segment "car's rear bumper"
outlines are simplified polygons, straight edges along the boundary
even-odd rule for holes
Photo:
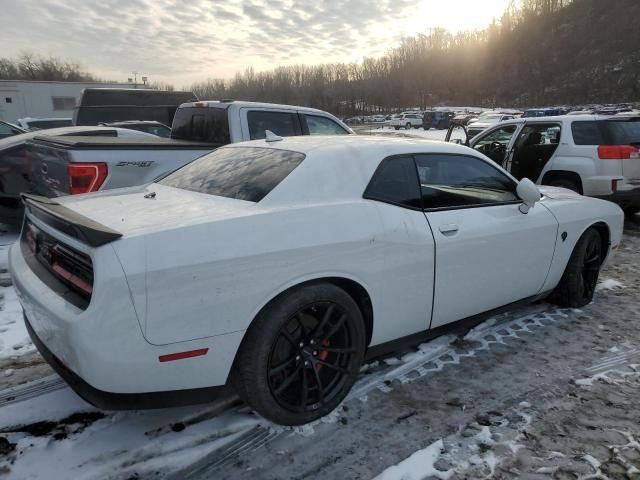
[[[63,365],[70,373],[66,374],[70,384],[82,384],[78,378],[88,385],[83,396],[97,405],[109,408],[121,402],[100,401],[101,397],[129,399],[123,403],[135,403],[137,398],[158,397],[158,392],[193,393],[200,389],[221,386],[226,383],[238,347],[243,337],[243,331],[180,342],[157,345],[149,343],[144,337],[131,302],[129,291],[117,261],[99,260],[99,253],[93,256],[100,268],[104,287],[95,290],[88,308],[82,311],[54,292],[29,268],[17,243],[9,251],[9,268],[16,291],[33,336],[37,337],[43,356],[49,351],[49,363],[55,368]],[[166,356],[173,356],[200,350],[206,351],[201,356],[185,357],[167,360]],[[157,402],[161,405],[171,403],[164,401]],[[188,403],[199,403],[197,398]]]
[[[230,389],[225,386],[159,392],[131,393],[126,394],[103,391],[93,387],[69,368],[47,348],[34,331],[25,313],[24,318],[26,327],[32,341],[42,356],[47,362],[79,396],[89,403],[99,408],[107,410],[124,410],[162,408],[210,402],[230,394]]]

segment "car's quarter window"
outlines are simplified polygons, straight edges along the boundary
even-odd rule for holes
[[[284,150],[246,147],[248,148],[221,148],[190,163],[159,181],[161,184],[177,188],[229,198],[258,202],[270,192],[300,164],[306,156],[302,153]]]
[[[572,123],[571,127],[573,139],[576,145],[600,145],[604,143],[603,135],[596,121],[578,121]]]
[[[502,172],[482,159],[469,156],[445,154],[417,154],[415,158],[420,182],[423,206],[426,210],[435,209],[461,208],[494,204],[501,204],[518,201],[515,182]]]
[[[337,123],[330,119],[322,116],[305,114],[304,116],[308,127],[309,135],[340,135],[349,133]]]
[[[255,110],[252,110],[247,113],[247,118],[250,136],[251,140],[260,139],[264,139],[266,135],[266,130],[269,130],[275,134],[281,136],[296,136],[302,134],[297,113],[293,112],[282,112]]]
[[[412,156],[397,156],[387,158],[382,161],[374,173],[364,193],[364,198],[370,199],[405,207],[417,209],[422,209],[421,196],[417,173]]]

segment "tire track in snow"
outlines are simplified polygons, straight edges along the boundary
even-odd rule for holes
[[[510,340],[519,338],[522,334],[531,333],[533,328],[543,328],[568,317],[565,309],[549,308],[546,304],[543,310],[539,307],[529,314],[514,318],[512,314],[503,314],[496,318],[490,319],[470,330],[464,338],[472,345],[461,353],[450,342],[456,338],[451,335],[440,337],[419,346],[418,351],[405,354],[401,364],[367,376],[357,382],[343,404],[356,400],[366,401],[368,394],[376,390],[386,393],[392,390],[392,382],[396,381],[405,384],[439,371],[450,365],[457,365],[466,358],[471,358],[489,349],[496,344],[506,344]],[[330,414],[309,424],[297,427],[283,427],[266,422],[258,425],[231,444],[209,454],[208,461],[204,459],[197,464],[180,471],[170,478],[196,479],[201,478],[213,478],[214,472],[239,460],[246,454],[253,452],[278,439],[294,435],[314,435],[314,427],[327,423],[335,423],[339,420],[342,407],[340,406]]]

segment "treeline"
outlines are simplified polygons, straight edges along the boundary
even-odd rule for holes
[[[640,100],[640,32],[637,21],[640,17],[640,0],[522,0],[517,7],[514,0],[501,17],[484,30],[454,34],[438,28],[405,40],[379,58],[365,58],[361,63],[287,66],[259,73],[250,68],[229,80],[212,79],[186,87],[203,99],[238,99],[304,105],[324,109],[341,116],[418,107],[423,108],[440,105],[501,106],[526,107],[559,104],[634,102]],[[95,77],[72,62],[23,54],[16,59],[0,58],[0,79],[75,81],[97,81]],[[164,82],[148,85],[165,90],[173,90],[173,86]]]
[[[227,81],[212,79],[188,87],[203,99],[229,98],[306,105],[331,111],[339,115],[441,105],[511,106],[522,107],[553,104],[569,104],[632,101],[640,99],[640,29],[636,26],[640,13],[640,0],[524,0],[519,7],[512,4],[499,19],[483,31],[454,34],[438,29],[404,40],[380,58],[366,58],[359,64],[294,65],[257,73],[251,68]]]
[[[24,53],[15,58],[0,58],[0,80],[25,80],[48,81],[74,81],[83,82],[98,81],[94,76],[82,70],[79,64],[62,60],[55,57],[41,57],[28,53]]]

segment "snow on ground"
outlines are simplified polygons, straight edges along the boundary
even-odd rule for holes
[[[617,289],[624,288],[624,285],[620,282],[616,280],[612,279],[604,279],[598,283],[596,287],[596,291],[607,290],[613,290]]]
[[[438,440],[427,447],[421,450],[416,451],[409,457],[398,464],[388,468],[373,480],[421,480],[427,477],[433,477],[445,480],[450,478],[453,473],[452,471],[442,471],[438,470],[433,466],[443,450],[443,444],[442,440]]]
[[[445,141],[447,130],[425,130],[421,128],[417,129],[404,129],[396,130],[392,127],[379,127],[375,128],[364,128],[356,129],[358,134],[371,135],[378,135],[395,136],[421,138],[431,140]],[[455,129],[452,135],[452,139],[460,139],[464,140],[464,136],[461,129]]]
[[[15,291],[12,285],[7,269],[7,259],[9,247],[17,238],[17,234],[7,233],[0,233],[0,360],[18,356],[34,352],[35,348],[30,340],[23,321],[21,308]]]

